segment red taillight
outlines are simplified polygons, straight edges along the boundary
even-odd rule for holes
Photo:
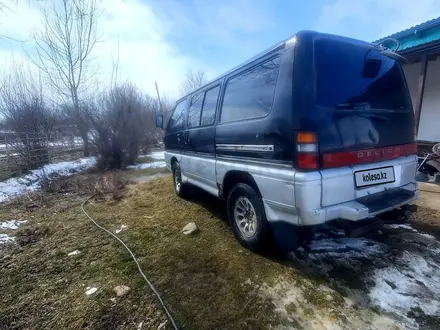
[[[417,154],[417,144],[413,143],[403,145],[380,148],[346,152],[340,152],[324,154],[322,157],[322,166],[325,168],[329,168],[352,165],[375,162],[394,159],[400,157]]]
[[[303,169],[318,169],[318,154],[316,153],[298,153],[297,160],[297,162],[298,168]]]
[[[317,137],[315,133],[309,132],[298,132],[296,136],[297,154],[297,167],[300,169],[305,169],[309,170],[318,169],[319,165],[319,157],[318,150]]]

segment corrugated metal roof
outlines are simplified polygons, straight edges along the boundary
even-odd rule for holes
[[[439,17],[432,19],[420,24],[414,26],[399,32],[393,34],[383,38],[381,38],[373,42],[373,43],[377,43],[382,41],[388,38],[393,38],[398,39],[413,35],[414,34],[418,31],[423,30],[425,30],[432,27],[440,25],[440,17]]]

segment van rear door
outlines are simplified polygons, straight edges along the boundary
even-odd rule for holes
[[[322,205],[330,205],[355,199],[388,189],[400,187],[413,181],[415,173],[413,157],[402,159],[403,156],[414,155],[416,151],[414,131],[414,115],[404,74],[398,61],[383,54],[381,50],[370,44],[344,39],[317,37],[314,41],[314,70],[315,75],[314,106],[312,118],[314,131],[318,136],[320,163],[323,182]],[[339,191],[338,194],[325,192]]]
[[[337,152],[358,151],[393,146],[401,146],[414,143],[414,115],[404,75],[399,62],[382,54],[380,50],[371,45],[327,38],[315,38],[314,45],[316,124],[319,138],[319,144],[321,156],[321,166],[325,168],[347,165],[352,165],[349,158],[344,164],[344,159],[325,156]],[[375,161],[374,157],[364,162]]]

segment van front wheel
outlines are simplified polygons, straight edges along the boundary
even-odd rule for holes
[[[228,197],[227,206],[229,223],[236,238],[243,246],[253,251],[260,252],[267,249],[269,243],[270,231],[265,212],[262,200],[258,193],[250,186],[243,183],[238,183],[231,191]]]

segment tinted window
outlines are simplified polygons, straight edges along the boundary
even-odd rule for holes
[[[186,102],[186,100],[184,100],[177,104],[172,116],[171,117],[168,123],[167,130],[171,132],[182,130],[185,116]]]
[[[202,105],[203,101],[203,93],[198,93],[200,94],[193,95],[191,99],[191,104],[189,109],[188,120],[188,128],[192,127],[196,127],[199,126],[200,122],[200,118]]]
[[[258,65],[255,67],[231,79],[227,83],[221,113],[221,122],[227,122],[264,116],[271,111],[280,63],[279,58],[277,58]]]
[[[315,41],[316,99],[317,104],[327,108],[347,109],[360,108],[403,110],[410,110],[409,98],[402,71],[398,62],[381,54],[378,50],[345,42],[328,39],[319,39]]]
[[[214,123],[215,119],[215,115],[218,96],[220,88],[219,86],[216,87],[211,89],[206,92],[204,101],[202,114],[201,123],[202,126],[207,125],[211,125]]]

